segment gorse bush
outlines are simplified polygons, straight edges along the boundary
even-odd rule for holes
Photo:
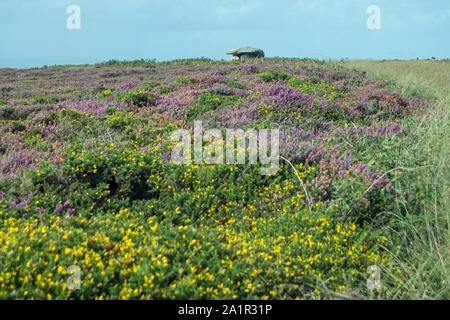
[[[185,78],[181,77],[176,79],[177,84],[184,85],[195,85],[199,83],[198,81],[192,78]]]
[[[188,119],[191,120],[196,119],[200,115],[204,115],[211,111],[214,111],[226,106],[229,106],[239,101],[240,97],[232,94],[233,93],[227,90],[218,93],[216,88],[211,92],[206,92],[202,94],[197,97],[197,102],[190,111],[188,115]]]
[[[137,90],[135,91],[130,91],[120,96],[119,95],[119,100],[126,103],[140,107],[146,106],[149,105],[154,105],[156,100],[156,97],[148,94],[143,91],[139,91]]]
[[[174,91],[176,89],[172,86],[168,85],[169,86],[163,86],[158,89],[158,93],[161,94],[166,94]]]
[[[281,80],[286,80],[290,78],[292,76],[288,74],[287,73],[276,70],[269,70],[269,71],[261,75],[261,77],[260,77],[263,82],[269,82]]]
[[[338,98],[344,94],[340,93],[331,83],[321,80],[317,82],[312,82],[311,80],[307,80],[299,78],[293,78],[288,81],[289,86],[306,94],[315,95],[326,99],[331,100]]]
[[[159,82],[155,82],[145,81],[141,83],[140,88],[145,91],[149,91],[156,87],[157,87],[161,84]]]
[[[31,102],[31,104],[53,104],[58,102],[60,98],[56,97],[50,97],[40,94],[34,96]]]

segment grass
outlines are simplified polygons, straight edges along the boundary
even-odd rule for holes
[[[391,60],[383,61],[361,60],[350,60],[336,63],[351,69],[366,72],[367,76],[373,78],[394,81],[400,86],[400,92],[407,95],[419,95],[422,97],[436,101],[440,104],[450,106],[450,86],[448,85],[450,80],[450,61],[446,60],[427,60],[409,61]]]
[[[409,128],[412,133],[398,145],[395,167],[408,167],[410,172],[398,181],[399,187],[407,193],[421,194],[422,200],[415,213],[404,209],[408,207],[406,203],[395,212],[396,228],[391,228],[392,242],[400,238],[405,245],[401,251],[390,254],[398,267],[404,271],[413,267],[416,271],[397,288],[391,288],[394,292],[392,298],[403,299],[449,299],[449,286],[450,244],[448,201],[449,197],[449,146],[450,68],[450,61],[373,61],[359,60],[357,61],[345,61],[337,64],[350,69],[366,72],[368,77],[390,81],[396,84],[396,90],[405,95],[423,97],[433,102],[434,107],[427,111],[425,117],[409,122]],[[386,277],[394,278],[394,283],[402,282],[388,270],[383,270]],[[423,158],[427,159],[419,166],[411,165],[414,159]]]

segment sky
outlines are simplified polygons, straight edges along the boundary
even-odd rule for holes
[[[0,67],[28,68],[49,65],[96,63],[113,59],[120,60],[151,59],[166,61],[175,59],[205,57],[213,59],[229,59],[225,51],[238,46],[250,46],[263,49],[267,57],[290,57],[326,59],[422,59],[434,57],[438,59],[450,58],[450,0],[240,0],[0,0]],[[67,8],[72,5],[78,6],[80,10],[80,29],[68,29],[67,20],[73,24],[72,13],[67,13]],[[373,21],[373,12],[367,12],[368,7],[374,5],[379,8],[380,29],[368,29],[367,20]]]

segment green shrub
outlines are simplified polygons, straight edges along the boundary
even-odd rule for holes
[[[213,94],[209,92],[205,92],[197,97],[197,102],[190,111],[188,115],[188,119],[192,120],[198,117],[199,115],[207,113],[207,112],[216,110],[226,106],[229,106],[239,101],[240,97],[235,95],[231,95]]]
[[[177,84],[182,85],[195,85],[199,83],[198,81],[192,78],[185,78],[181,77],[176,79]]]
[[[159,88],[158,92],[160,93],[158,94],[166,94],[174,91],[176,89],[173,86],[169,85],[165,86],[164,86],[160,88]]]
[[[246,89],[246,86],[241,83],[236,79],[229,79],[231,80],[227,80],[229,81],[227,82],[230,87],[237,89]]]
[[[269,71],[261,75],[260,78],[263,82],[269,82],[282,80],[286,80],[290,78],[292,76],[289,74],[281,71],[275,70],[269,70]]]
[[[150,91],[154,88],[159,86],[161,84],[158,82],[145,81],[140,84],[140,88],[145,91]]]
[[[148,94],[143,91],[139,90],[135,90],[137,91],[130,91],[120,96],[119,99],[121,102],[125,102],[131,105],[133,105],[141,107],[150,105],[154,105],[156,101],[156,97]]]
[[[13,115],[15,112],[15,110],[16,108],[12,106],[7,106],[3,107],[0,107],[0,120],[11,120],[13,119]]]
[[[45,95],[41,94],[38,94],[34,96],[31,102],[31,104],[55,104],[59,102],[61,100],[57,97],[49,97]]]
[[[109,127],[114,128],[124,128],[134,122],[134,118],[132,114],[127,112],[116,111],[109,115],[107,116],[105,120],[105,124]]]

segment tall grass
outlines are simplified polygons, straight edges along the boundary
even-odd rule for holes
[[[449,299],[450,295],[449,267],[450,263],[450,222],[448,209],[449,189],[449,149],[450,61],[364,61],[343,61],[336,64],[347,68],[365,72],[369,77],[391,81],[394,90],[406,95],[424,98],[432,102],[433,107],[425,112],[425,116],[418,119],[410,119],[406,124],[411,134],[400,142],[394,152],[391,166],[406,168],[395,186],[404,193],[404,200],[399,202],[393,216],[392,224],[387,231],[391,234],[392,246],[386,246],[394,262],[392,270],[383,270],[382,281],[390,292],[389,298],[398,299]],[[397,249],[394,244],[402,243],[401,247]],[[402,273],[394,272],[393,269],[400,269]]]

